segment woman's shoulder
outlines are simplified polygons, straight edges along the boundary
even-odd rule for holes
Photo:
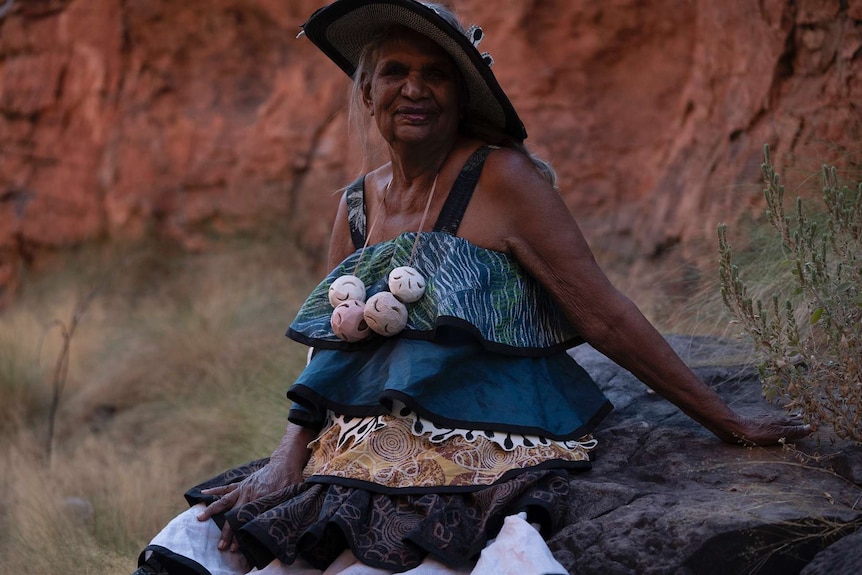
[[[363,177],[363,187],[367,194],[369,193],[383,190],[392,176],[392,166],[391,162],[387,162],[366,173]]]
[[[559,193],[541,173],[533,162],[524,152],[513,148],[494,148],[488,156],[477,186],[478,203],[483,211],[487,209],[488,215],[497,218],[501,225],[506,221],[512,219],[517,220],[522,217],[524,208],[537,208],[546,204],[553,205]]]
[[[529,184],[530,190],[538,187],[554,189],[541,174],[534,163],[523,151],[505,147],[494,147],[486,160],[486,168],[488,180],[494,182],[499,187],[507,188],[512,187],[521,187],[525,184]]]

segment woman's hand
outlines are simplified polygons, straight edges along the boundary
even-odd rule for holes
[[[201,491],[206,495],[219,496],[218,500],[209,505],[204,511],[197,516],[198,520],[205,521],[255,500],[272,494],[303,481],[302,471],[309,458],[310,452],[308,445],[316,434],[314,430],[291,424],[287,428],[280,443],[267,464],[250,475],[242,481]],[[217,549],[235,552],[239,550],[239,545],[230,528],[229,523],[225,521]]]
[[[243,481],[209,489],[202,490],[203,494],[216,496],[220,498],[211,504],[201,513],[196,517],[201,521],[206,521],[216,515],[225,513],[233,509],[260,498],[271,494],[302,481],[301,469],[291,470],[280,469],[278,465],[271,462],[250,475]],[[223,551],[229,549],[234,552],[239,550],[238,544],[232,533],[229,523],[225,522],[222,531],[218,544],[218,548]]]
[[[791,442],[808,436],[812,431],[811,426],[803,423],[799,417],[782,417],[766,415],[757,417],[745,417],[739,416],[734,430],[727,434],[719,436],[728,443],[736,443],[748,446],[760,446],[771,445],[781,442]]]

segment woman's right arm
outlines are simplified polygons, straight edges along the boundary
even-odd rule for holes
[[[290,486],[302,482],[302,472],[310,455],[308,445],[316,436],[316,430],[289,423],[279,445],[273,453],[268,464],[250,475],[242,481],[219,487],[203,490],[204,494],[220,497],[197,516],[197,520],[203,521]],[[238,551],[238,544],[232,533],[229,523],[225,522],[218,544],[218,549],[225,550]]]
[[[308,445],[316,436],[316,430],[291,423],[287,427],[278,446],[271,455],[269,463],[242,481],[225,486],[204,490],[204,494],[219,496],[218,500],[211,504],[198,516],[199,520],[204,521],[279,490],[302,481],[302,472],[310,456]],[[331,234],[327,268],[332,269],[354,251],[347,216],[346,193],[341,198]],[[238,545],[226,521],[218,545],[219,550],[238,551]]]

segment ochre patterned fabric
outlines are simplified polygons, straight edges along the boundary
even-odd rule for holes
[[[410,419],[388,415],[364,419],[373,420],[373,428],[359,438],[353,434],[344,440],[345,424],[343,418],[335,418],[311,445],[313,454],[305,470],[306,479],[316,476],[329,476],[371,482],[386,488],[423,488],[491,485],[513,472],[554,462],[589,462],[588,452],[581,444],[569,450],[556,443],[528,448],[521,446],[508,450],[478,434],[471,441],[460,435],[453,435],[443,442],[432,442],[427,435],[418,436],[413,432]]]

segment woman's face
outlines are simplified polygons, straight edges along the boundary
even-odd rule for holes
[[[378,50],[377,59],[370,78],[364,84],[363,97],[383,137],[390,143],[431,143],[454,137],[458,132],[459,116],[458,85],[459,73],[452,59],[435,43],[423,36],[404,30],[398,32],[383,43]]]

